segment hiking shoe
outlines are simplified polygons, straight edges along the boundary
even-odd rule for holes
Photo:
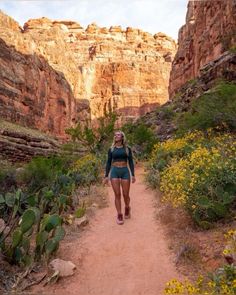
[[[131,217],[131,207],[125,207],[125,218],[127,219]]]
[[[117,224],[121,224],[120,225],[124,223],[123,214],[118,214],[117,219]]]

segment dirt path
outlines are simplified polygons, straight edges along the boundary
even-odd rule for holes
[[[145,187],[143,180],[143,171],[140,167],[137,171],[137,180],[135,184],[131,185],[130,198],[131,196],[132,218],[128,220],[122,225],[116,225],[116,213],[112,188],[108,186],[109,196],[109,207],[98,210],[80,239],[72,244],[68,246],[67,258],[77,265],[77,270],[74,276],[64,279],[60,281],[43,294],[74,295],[161,295],[166,282],[172,278],[178,277],[173,262],[173,257],[167,247],[166,241],[160,225],[155,217],[155,198],[153,192]]]

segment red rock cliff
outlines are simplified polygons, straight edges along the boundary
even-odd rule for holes
[[[170,76],[169,93],[171,99],[186,82],[199,76],[202,69],[208,64],[220,58],[229,49],[235,48],[236,44],[236,1],[232,0],[208,0],[206,1],[189,1],[186,19],[186,23],[179,31],[178,41],[179,45],[177,53],[174,60]]]
[[[124,30],[119,26],[108,28],[101,28],[94,24],[89,25],[85,30],[78,23],[70,21],[54,21],[44,18],[28,21],[22,30],[12,19],[0,14],[0,36],[8,46],[13,45],[17,51],[25,55],[41,56],[57,74],[62,73],[65,78],[61,84],[65,86],[67,82],[72,95],[80,105],[89,102],[91,119],[102,116],[107,110],[117,110],[126,117],[136,117],[152,109],[157,105],[165,103],[168,99],[168,82],[172,59],[176,51],[176,44],[171,38],[161,33],[154,35],[144,32],[138,29],[128,28]],[[41,92],[37,74],[30,83]],[[51,84],[50,88],[55,97],[60,98],[56,89],[59,85]],[[48,76],[43,79],[48,85]],[[55,109],[54,101],[50,100]],[[22,78],[22,72],[17,75]]]
[[[50,134],[56,135],[58,137],[65,137],[65,128],[67,128],[79,120],[85,119],[88,113],[88,105],[82,103],[75,99],[70,85],[65,78],[63,73],[57,70],[52,68],[44,57],[37,55],[34,50],[31,50],[34,45],[29,39],[25,39],[18,24],[6,15],[2,14],[0,16],[0,117],[19,124],[25,126],[38,129]]]

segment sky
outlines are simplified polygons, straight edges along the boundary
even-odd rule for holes
[[[188,0],[0,0],[0,9],[20,23],[21,27],[28,20],[33,18],[46,17],[55,20],[72,20],[80,23],[82,27],[86,28],[88,24],[95,22],[99,27],[107,27],[119,25],[124,29],[127,27],[134,27],[153,34],[160,32],[166,33],[168,35],[177,40],[179,28],[185,23],[185,19]]]

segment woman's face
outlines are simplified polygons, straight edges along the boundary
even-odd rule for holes
[[[120,132],[115,132],[114,136],[115,142],[117,142],[122,141],[123,137],[122,133]]]

